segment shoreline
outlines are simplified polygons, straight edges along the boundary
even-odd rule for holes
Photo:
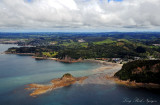
[[[160,89],[160,85],[159,84],[149,83],[138,83],[130,81],[124,81],[119,79],[115,77],[114,78],[114,74],[118,71],[119,71],[122,66],[122,64],[113,63],[99,60],[84,60],[84,62],[92,62],[97,63],[102,65],[98,68],[92,71],[93,72],[95,72],[96,73],[88,76],[78,77],[74,77],[72,76],[68,78],[68,77],[63,79],[64,76],[60,78],[58,78],[52,79],[49,85],[38,84],[32,83],[33,84],[28,84],[26,90],[33,90],[30,94],[30,96],[34,97],[47,93],[49,91],[56,90],[54,89],[61,88],[67,86],[69,86],[76,83],[82,84],[82,85],[86,83],[88,84],[89,83],[94,84],[92,83],[97,83],[101,84],[102,83],[106,84],[105,80],[106,81],[109,80],[114,82],[116,84],[126,86],[132,88],[139,88],[156,89]],[[50,60],[55,60],[56,58],[52,59]]]
[[[39,57],[32,56],[32,58],[34,58],[38,60],[57,60],[57,58],[51,58]]]
[[[160,84],[150,83],[139,83],[134,81],[124,80],[120,80],[119,78],[115,77],[110,77],[106,76],[106,79],[111,80],[113,80],[116,84],[126,86],[132,88],[140,88],[153,89],[160,89]]]
[[[6,52],[2,52],[5,54],[12,54],[19,55],[23,55],[34,56],[36,54],[34,53],[16,53]]]
[[[32,56],[32,58],[34,58],[38,60],[53,60],[66,63],[71,63],[82,62],[84,60],[75,60],[69,61],[65,60],[61,59],[63,60],[57,58],[53,58],[43,57],[38,57]]]
[[[101,60],[89,59],[79,60],[75,60],[71,61],[61,60],[57,58],[53,58],[41,57],[35,57],[34,55],[36,54],[32,53],[11,53],[5,52],[3,53],[2,51],[2,54],[11,54],[24,55],[28,55],[33,57],[31,58],[34,58],[38,60],[54,60],[60,62],[69,63],[84,62],[96,63],[101,65],[100,67],[92,71],[96,73],[95,74],[101,73],[106,75],[106,79],[111,80],[113,80],[116,84],[123,85],[128,87],[137,88],[146,88],[153,89],[158,88],[156,89],[160,88],[160,84],[150,83],[138,83],[134,81],[130,81],[126,80],[128,81],[121,80],[115,77],[114,78],[114,74],[120,70],[123,64],[109,62]]]
[[[140,88],[155,89],[160,89],[160,84],[152,83],[140,83],[133,81],[128,81],[130,80],[124,81],[126,80],[120,80],[119,78],[115,77],[114,78],[114,74],[120,70],[119,68],[120,68],[124,65],[122,64],[115,63],[103,61],[101,60],[87,59],[88,60],[84,60],[84,61],[96,63],[103,65],[93,71],[99,72],[97,71],[102,71],[103,74],[105,74],[107,80],[113,80],[116,84],[126,86],[132,88]],[[107,71],[111,71],[112,72],[107,72]]]

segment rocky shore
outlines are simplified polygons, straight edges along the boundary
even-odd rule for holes
[[[81,83],[88,77],[79,77],[77,78],[72,76],[72,75],[68,73],[66,74],[65,74],[60,78],[55,79],[51,80],[51,84],[47,85],[37,84],[31,84],[27,85],[28,87],[24,89],[30,90],[34,90],[33,91],[30,95],[31,96],[35,97],[35,96],[43,94],[49,91],[53,90],[57,88],[68,86],[77,83],[75,82]]]
[[[150,83],[140,83],[133,81],[126,80],[128,81],[121,80],[118,78],[114,76],[116,72],[117,72],[122,68],[123,64],[114,63],[110,62],[103,61],[101,60],[87,59],[82,62],[90,62],[97,63],[103,65],[99,68],[94,70],[94,72],[98,73],[99,72],[103,74],[99,74],[99,77],[103,77],[105,74],[105,78],[108,80],[111,80],[115,82],[117,84],[122,85],[133,88],[141,88],[156,89],[160,89],[160,84]]]
[[[24,89],[29,90],[33,90],[33,92],[29,95],[34,97],[42,94],[43,94],[49,91],[53,90],[57,88],[68,86],[76,83],[84,83],[84,80],[88,81],[87,77],[88,78],[92,79],[91,78],[95,81],[97,81],[93,79],[96,79],[91,77],[93,76],[85,77],[74,77],[70,74],[65,74],[60,78],[59,78],[51,80],[50,84],[46,85],[40,84],[33,84],[35,83],[27,85],[27,88]],[[92,61],[93,62],[101,64],[101,67],[94,70],[91,72],[95,72],[95,74],[99,74],[98,76],[98,78],[103,75],[103,77],[105,73],[106,74],[108,74],[108,76],[113,76],[115,72],[116,72],[120,69],[122,65],[114,63],[112,63],[104,61],[97,60],[93,60]],[[81,61],[84,62],[91,62],[91,61],[92,60],[83,60],[85,61]],[[51,60],[56,60],[56,58],[55,58]],[[103,72],[104,74],[101,74],[99,73]],[[40,57],[40,58],[37,59],[44,59]],[[102,78],[104,79],[106,78]]]
[[[33,56],[31,57],[37,60],[57,60],[57,58],[53,58],[41,57],[37,57]]]
[[[74,63],[84,61],[81,59],[76,59],[78,60],[74,59],[67,60],[63,59],[56,59],[56,61],[67,63]]]
[[[124,81],[119,79],[115,77],[114,78],[114,74],[122,68],[122,64],[113,63],[104,61],[96,60],[85,60],[82,62],[93,62],[101,64],[101,67],[91,71],[96,73],[93,74],[95,75],[91,75],[86,77],[74,77],[70,74],[65,74],[60,78],[55,79],[51,80],[50,84],[46,85],[40,84],[30,84],[26,86],[28,87],[24,89],[30,90],[34,90],[32,91],[34,92],[30,93],[30,96],[35,97],[39,95],[43,94],[49,91],[51,91],[55,89],[67,86],[69,86],[76,83],[87,84],[85,83],[98,84],[106,84],[108,80],[119,85],[122,85],[133,88],[142,88],[155,89],[159,89],[160,87],[160,85],[159,84],[147,83],[138,83],[130,81]]]
[[[160,89],[160,84],[150,83],[138,83],[134,81],[133,82],[131,81],[126,81],[120,80],[117,78],[114,79],[117,84],[123,85],[134,88],[142,88],[155,89]]]
[[[84,60],[80,59],[76,60],[74,59],[68,60],[55,58],[42,57],[38,57],[32,56],[32,58],[35,58],[37,60],[53,60],[66,63],[71,63],[82,62]]]
[[[150,83],[140,83],[133,81],[126,80],[128,81],[121,80],[115,77],[108,77],[108,75],[106,75],[106,79],[108,80],[112,80],[117,84],[126,86],[132,88],[141,88],[154,89],[160,89],[160,84]]]

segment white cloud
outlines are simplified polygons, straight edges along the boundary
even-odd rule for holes
[[[109,2],[109,4],[107,0],[13,0],[0,0],[0,30],[7,30],[5,31],[11,30],[47,30],[51,31],[60,30],[64,31],[67,30],[78,30],[76,31],[83,30],[101,30],[108,31],[106,30],[112,31],[112,30],[116,31],[121,30],[158,30],[160,29],[160,13],[159,15],[160,8],[160,4],[159,0],[123,0],[123,2],[117,2],[113,1]]]

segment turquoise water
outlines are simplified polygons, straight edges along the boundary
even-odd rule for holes
[[[127,104],[134,105],[160,105],[159,100],[160,102],[160,94],[157,93],[158,90],[155,92],[142,89],[132,89],[122,86],[117,85],[108,81],[106,84],[82,84],[84,85],[76,84],[68,87],[60,88],[42,95],[35,98],[28,96],[31,91],[23,90],[26,86],[26,84],[35,83],[47,83],[54,78],[58,78],[62,76],[62,75],[66,73],[70,73],[76,77],[80,76],[84,76],[91,75],[93,74],[92,70],[97,68],[101,66],[100,65],[93,63],[76,63],[70,64],[57,62],[52,60],[36,60],[29,56],[10,55],[4,54],[0,54],[0,105],[126,105],[124,104],[129,105]],[[158,101],[153,103],[141,102],[133,102],[131,103],[123,102],[125,98],[127,98],[133,101],[136,98],[147,100],[147,99],[151,100],[155,100]],[[17,46],[15,45],[4,45],[0,44],[0,52],[4,51],[8,48],[12,46]]]

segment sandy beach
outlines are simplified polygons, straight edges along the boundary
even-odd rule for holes
[[[85,80],[84,83],[95,84],[105,84],[112,83],[122,85],[133,88],[141,88],[156,89],[160,88],[160,85],[159,84],[151,83],[138,83],[134,81],[132,81],[126,80],[128,81],[121,80],[115,77],[114,76],[115,73],[119,71],[122,67],[123,66],[122,64],[114,63],[98,60],[85,60],[87,61],[97,63],[101,65],[100,67],[92,71],[95,72],[95,75],[88,76],[88,79]],[[110,82],[107,81],[109,80]]]

